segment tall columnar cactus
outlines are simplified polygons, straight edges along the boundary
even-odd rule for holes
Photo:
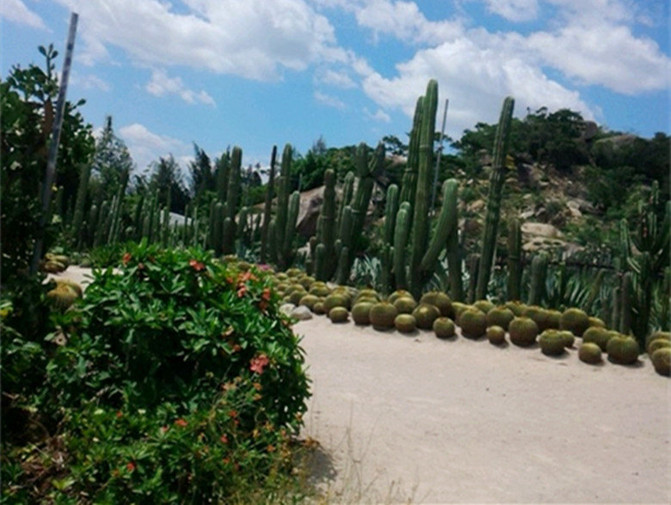
[[[284,265],[284,258],[282,258],[282,248],[284,241],[284,234],[286,229],[287,217],[291,184],[290,177],[293,150],[290,144],[286,144],[283,151],[281,164],[280,175],[277,181],[277,208],[275,220],[275,235],[273,239],[273,244],[272,255],[275,263]]]
[[[508,238],[507,242],[508,246],[507,267],[508,267],[507,288],[507,299],[511,301],[517,301],[521,300],[521,295],[522,273],[523,268],[522,263],[522,248],[521,225],[519,219],[514,218],[508,222]]]
[[[629,293],[622,292],[623,298],[630,295],[630,303],[628,307],[623,305],[621,311],[631,311],[631,329],[641,345],[649,331],[651,309],[656,285],[661,284],[665,270],[671,266],[671,200],[664,204],[662,225],[658,223],[657,213],[659,205],[659,184],[655,181],[652,185],[648,200],[639,202],[636,220],[637,227],[634,234],[630,234],[628,222],[624,218],[620,224],[620,255],[618,259],[619,272],[624,275],[631,273],[631,288]]]
[[[421,266],[422,258],[426,251],[429,231],[429,189],[431,168],[433,167],[433,149],[435,134],[435,122],[438,99],[438,85],[436,80],[430,80],[422,103],[421,128],[419,136],[418,159],[418,170],[413,210],[413,224],[411,234],[410,274],[411,290],[416,297],[420,294],[422,277]]]
[[[324,176],[325,185],[323,197],[323,204],[319,218],[318,231],[318,244],[315,249],[315,255],[321,255],[319,259],[315,259],[316,266],[315,271],[316,279],[325,281],[330,279],[335,269],[335,263],[332,259],[335,255],[335,232],[336,218],[335,214],[336,210],[335,191],[335,172],[331,169],[326,169]]]
[[[405,170],[403,175],[400,198],[400,202],[408,202],[413,206],[416,188],[419,154],[420,133],[423,121],[423,106],[424,96],[417,99],[413,120],[413,126],[411,131],[409,144],[408,157]],[[434,125],[435,123],[435,115],[434,117]]]
[[[533,257],[531,267],[531,277],[528,304],[531,305],[541,305],[545,296],[547,274],[549,257],[546,253],[541,252]]]
[[[355,177],[354,173],[350,171],[345,174],[342,186],[342,194],[340,202],[338,206],[336,225],[336,229],[339,235],[342,227],[343,216],[346,208],[350,206],[353,192]]]
[[[228,191],[228,185],[230,177],[230,154],[228,151],[222,154],[217,163],[217,177],[216,181],[217,197],[218,201],[225,201]]]
[[[476,289],[476,298],[485,300],[496,248],[497,232],[500,216],[502,187],[505,179],[506,165],[505,161],[508,149],[514,102],[513,97],[507,97],[504,101],[496,132],[493,150],[493,159],[487,203],[487,207]]]
[[[449,293],[453,300],[458,301],[463,301],[464,297],[463,289],[462,266],[462,259],[461,246],[459,241],[458,218],[458,185],[453,183],[453,189],[449,192],[447,201],[443,205],[447,207],[447,212],[451,219],[450,226],[446,241],[446,248],[448,268]]]
[[[236,217],[239,196],[240,176],[240,171],[242,160],[242,150],[237,146],[233,148],[231,155],[229,179],[227,189],[227,195],[225,205],[223,225],[222,250],[223,254],[232,254],[235,250],[236,226],[235,215]]]
[[[91,169],[90,163],[83,163],[80,168],[80,176],[72,225],[73,233],[80,245],[81,245],[83,236],[83,229],[82,224],[84,220],[85,208]]]
[[[394,270],[396,289],[408,289],[409,285],[407,277],[406,266],[406,248],[408,241],[412,216],[411,215],[412,210],[409,202],[405,201],[400,204],[396,217],[394,238],[393,265]]]
[[[393,248],[392,244],[394,237],[395,222],[399,204],[399,187],[395,184],[391,184],[387,189],[385,203],[385,212],[383,232],[383,241],[380,255],[381,267],[381,277],[379,282],[381,291],[385,294],[393,290]]]
[[[261,233],[261,238],[260,259],[263,264],[269,260],[268,247],[270,238],[269,235],[271,216],[272,202],[274,195],[275,167],[277,155],[277,147],[275,144],[272,149],[270,165],[269,179],[267,185],[264,205],[263,220],[263,225]]]

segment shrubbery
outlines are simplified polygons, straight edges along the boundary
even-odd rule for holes
[[[284,474],[292,464],[291,436],[298,431],[309,394],[303,354],[297,338],[278,309],[268,276],[254,267],[244,271],[232,263],[220,264],[200,250],[166,251],[142,243],[126,252],[119,272],[98,270],[83,299],[57,319],[60,329],[47,339],[57,349],[46,365],[46,388],[37,409],[43,418],[59,420],[59,428],[49,442],[66,456],[60,465],[53,460],[40,473],[55,503],[173,503],[188,499],[196,503],[223,500]],[[16,447],[3,452],[3,493],[16,498],[27,491],[24,484],[36,478],[18,456],[26,451]]]

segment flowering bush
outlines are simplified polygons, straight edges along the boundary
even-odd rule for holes
[[[49,403],[65,414],[62,439],[68,453],[72,480],[62,495],[72,497],[84,493],[95,503],[143,502],[149,495],[153,503],[182,502],[187,495],[194,504],[225,497],[242,488],[240,478],[264,479],[290,464],[289,439],[299,429],[309,394],[303,352],[286,319],[281,314],[268,275],[253,267],[242,272],[232,262],[221,264],[201,250],[165,251],[142,243],[124,252],[118,273],[110,269],[94,272],[94,279],[76,310],[63,313],[59,322],[66,339],[47,366],[47,384],[52,395]]]

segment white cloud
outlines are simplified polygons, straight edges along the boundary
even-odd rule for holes
[[[79,86],[86,90],[96,89],[100,90],[104,92],[109,92],[111,89],[110,85],[105,81],[97,76],[90,74],[81,74],[73,72],[70,77],[70,84],[74,86]]]
[[[364,108],[364,112],[367,117],[376,121],[387,123],[391,123],[391,117],[383,110],[378,108],[376,112],[372,113],[366,108]]]
[[[108,57],[107,46],[115,46],[124,50],[141,64],[153,66],[183,65],[219,73],[232,74],[252,79],[267,80],[279,78],[283,69],[304,70],[310,64],[323,58],[335,58],[333,53],[335,38],[333,28],[325,17],[317,13],[303,0],[277,0],[270,2],[263,0],[183,0],[188,13],[177,13],[170,2],[158,0],[57,0],[81,15],[81,28],[87,61],[92,62]]]
[[[532,20],[537,18],[538,12],[538,0],[486,0],[487,7],[489,11],[505,18],[511,21],[519,22]]]
[[[33,28],[46,29],[46,25],[40,16],[28,8],[22,0],[2,0],[0,3],[0,17],[12,22],[29,26]]]
[[[601,85],[619,93],[632,94],[646,91],[663,89],[671,85],[671,58],[662,53],[656,42],[642,37],[635,37],[628,26],[603,23],[589,26],[584,26],[578,23],[566,26],[553,33],[543,32],[532,34],[528,41],[529,47],[536,50],[546,64],[558,69],[568,76],[577,79],[582,83],[590,85]]]
[[[119,133],[121,137],[125,142],[133,159],[138,167],[143,171],[152,161],[158,161],[158,158],[173,154],[177,160],[188,155],[190,146],[183,141],[166,136],[157,134],[152,132],[143,125],[138,122],[119,128]]]
[[[152,70],[152,76],[150,82],[144,87],[150,94],[161,97],[167,95],[174,94],[178,96],[186,102],[191,104],[198,103],[215,106],[215,101],[208,93],[203,90],[196,92],[186,87],[180,77],[169,77],[163,69]]]
[[[335,70],[326,68],[318,71],[315,76],[315,80],[317,83],[324,84],[344,89],[348,89],[356,87],[356,84],[346,71],[342,70]]]
[[[397,66],[398,76],[390,79],[374,73],[364,79],[363,87],[369,97],[381,106],[402,109],[408,116],[412,116],[417,98],[424,93],[428,79],[435,78],[439,81],[440,103],[446,98],[450,98],[450,110],[448,114],[447,129],[451,136],[459,138],[465,128],[470,128],[479,121],[496,122],[503,98],[510,95],[516,98],[516,111],[518,116],[523,114],[527,106],[534,110],[545,105],[551,110],[566,108],[579,111],[588,119],[594,116],[592,110],[580,97],[579,93],[568,89],[547,77],[536,65],[508,52],[516,43],[503,39],[497,44],[480,45],[474,36],[473,39],[462,38],[452,42],[443,43],[437,47],[418,51],[412,59]],[[480,38],[487,39],[484,35],[480,34]]]
[[[463,32],[463,27],[460,20],[429,21],[420,10],[415,2],[387,0],[369,0],[363,4],[349,7],[354,10],[356,19],[360,26],[371,29],[376,37],[382,34],[393,36],[406,42],[423,43],[433,43],[455,37]]]
[[[338,98],[331,95],[328,95],[319,91],[314,91],[314,97],[318,102],[330,107],[338,109],[346,109],[347,105],[343,101]]]

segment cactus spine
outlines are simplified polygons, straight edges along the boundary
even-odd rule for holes
[[[496,248],[496,238],[500,215],[502,189],[505,178],[506,165],[505,161],[508,149],[514,102],[513,97],[507,97],[504,101],[495,137],[493,152],[493,160],[487,204],[487,209],[476,288],[476,298],[485,300]]]

